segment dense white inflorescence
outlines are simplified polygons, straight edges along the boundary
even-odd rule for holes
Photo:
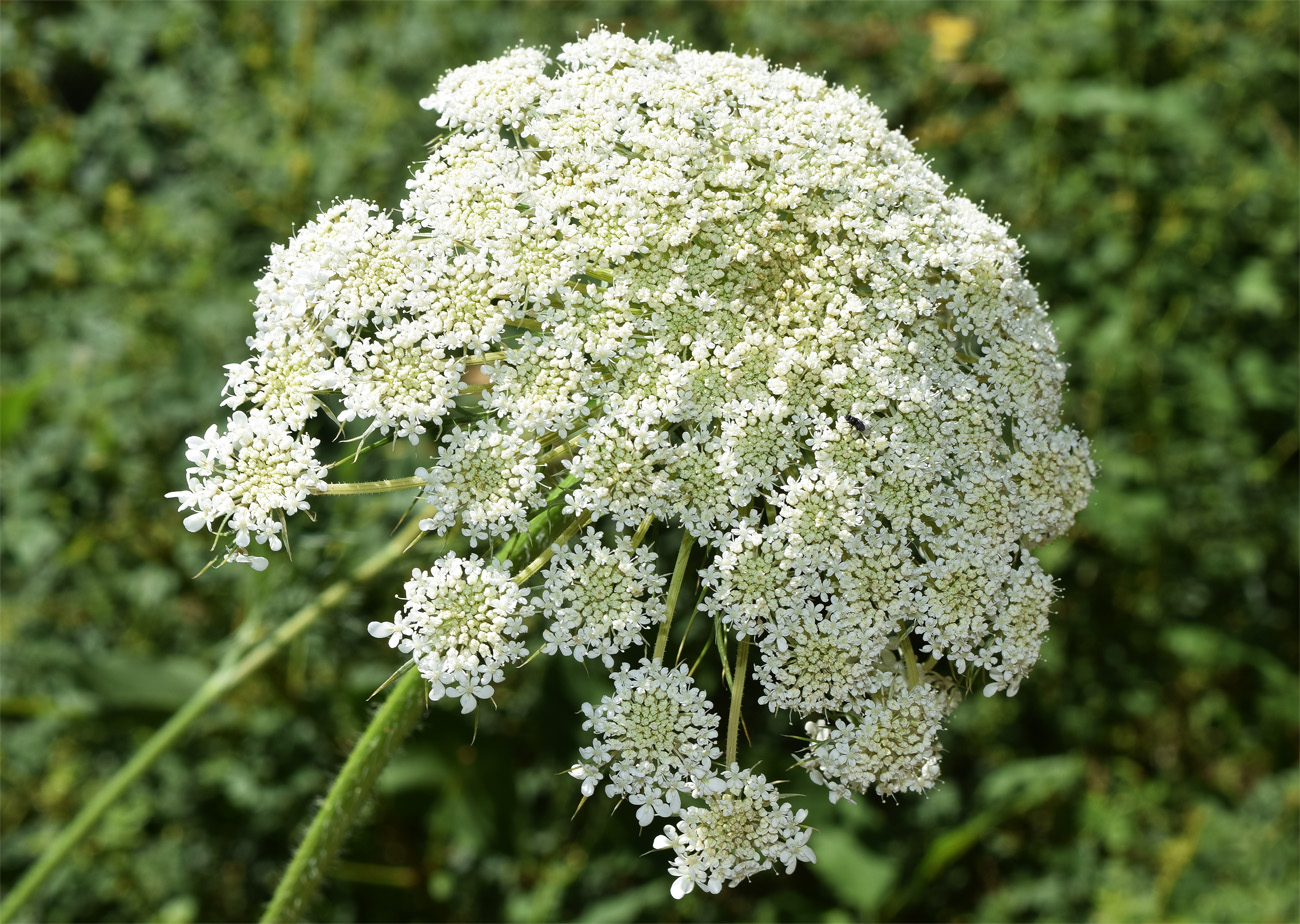
[[[666,579],[656,571],[657,558],[649,547],[632,547],[630,541],[617,541],[613,548],[605,547],[594,529],[588,528],[586,535],[572,546],[557,550],[543,576],[539,605],[546,620],[544,654],[561,653],[579,660],[599,657],[607,668],[614,668],[614,656],[643,641],[642,630],[664,621],[667,612],[661,595]]]
[[[808,813],[803,808],[795,812],[788,803],[779,803],[776,788],[761,775],[733,764],[727,771],[693,782],[693,794],[702,804],[685,807],[677,824],[665,826],[663,834],[654,839],[655,848],[675,851],[669,872],[676,878],[670,891],[678,899],[698,885],[706,892],[718,893],[723,885],[734,885],[758,872],[771,868],[775,862],[791,873],[799,861],[815,862],[815,856],[808,843],[812,831],[801,824]]]
[[[611,677],[615,691],[597,706],[585,705],[583,729],[595,732],[593,746],[579,750],[583,762],[570,769],[570,774],[581,781],[584,796],[592,795],[596,783],[607,774],[606,796],[627,798],[631,804],[639,806],[636,817],[643,827],[656,816],[667,816],[681,810],[679,791],[690,789],[693,779],[707,777],[713,760],[721,756],[716,746],[718,716],[710,712],[711,705],[702,689],[695,687],[684,663],[673,670],[646,658],[634,669],[625,665]]]
[[[288,518],[330,489],[318,452],[327,417],[371,440],[408,439],[429,453],[410,481],[424,503],[420,528],[487,551],[488,559],[450,554],[411,576],[402,612],[369,628],[414,659],[436,698],[454,696],[471,711],[527,652],[521,638],[536,620],[545,652],[604,664],[614,692],[584,711],[593,740],[571,772],[590,796],[597,785],[637,806],[638,821],[676,816],[655,845],[675,850],[673,895],[735,883],[762,869],[812,860],[807,829],[761,775],[718,764],[717,717],[691,675],[662,659],[681,581],[669,583],[650,540],[685,530],[684,550],[701,547],[699,618],[714,620],[732,695],[740,697],[750,670],[729,672],[749,651],[760,704],[808,723],[802,763],[832,798],[928,790],[938,776],[938,729],[964,687],[1014,695],[1038,656],[1054,588],[1029,549],[1064,533],[1088,498],[1093,470],[1085,438],[1059,422],[1064,370],[1042,303],[1020,270],[1021,250],[1003,225],[948,189],[864,96],[754,57],[696,52],[600,30],[550,58],[531,48],[449,73],[425,101],[445,133],[412,178],[397,216],[355,199],[337,203],[275,250],[258,290],[250,359],[228,367],[229,423],[190,440],[187,489],[176,493],[190,530],[208,529],[227,542],[223,560],[266,564],[253,547],[281,548]],[[534,567],[512,571],[502,544],[544,549]],[[657,632],[656,657],[641,658]]]
[[[473,712],[478,700],[492,697],[493,685],[505,679],[502,668],[528,653],[518,638],[526,632],[525,620],[532,616],[533,606],[509,573],[509,563],[485,562],[475,556],[464,559],[451,552],[426,571],[415,569],[405,587],[405,606],[392,622],[373,621],[367,626],[371,636],[389,639],[389,645],[411,653],[417,667],[430,684],[430,699],[438,700],[446,696],[460,698],[463,713]]]
[[[958,703],[949,680],[897,684],[855,713],[837,719],[831,728],[824,719],[806,724],[811,740],[805,760],[812,781],[828,787],[831,802],[874,788],[882,796],[905,791],[923,792],[933,786],[939,772],[937,737],[942,719]]]

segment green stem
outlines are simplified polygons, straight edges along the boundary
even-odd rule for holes
[[[747,672],[747,657],[750,644],[748,636],[742,636],[738,643],[735,667],[733,671],[732,697],[728,723],[725,759],[725,767],[729,769],[735,761],[744,685]]]
[[[578,432],[563,440],[559,446],[538,458],[536,464],[539,469],[559,459],[564,458],[572,454],[573,448],[571,441],[572,437],[581,435],[587,431],[578,431]]]
[[[631,542],[631,548],[635,549],[640,546],[654,521],[655,517],[651,514],[646,516],[638,527],[633,536]]]
[[[424,707],[424,684],[419,672],[407,672],[357,741],[281,879],[261,922],[294,922],[302,920],[323,877],[359,816],[379,775],[421,717]]]
[[[909,689],[915,686],[919,680],[919,673],[916,656],[909,637],[905,635],[900,646],[904,661],[905,677]]]
[[[369,482],[343,483],[326,484],[324,488],[312,493],[327,495],[356,495],[397,492],[422,487],[427,483],[424,479],[416,476],[399,479],[387,479]]]
[[[525,545],[545,538],[554,509],[553,504],[571,487],[579,480],[572,476],[567,476],[548,494],[544,508],[529,520],[527,530],[514,533],[506,540],[493,556],[497,562],[513,562],[513,556]]]
[[[689,532],[684,530],[667,597],[665,618],[659,629],[652,660],[661,663],[665,652],[671,624],[685,574],[688,560],[695,543]]]
[[[571,522],[561,534],[540,554],[525,568],[512,579],[521,586],[548,562],[553,556],[556,548],[564,546],[589,522],[591,515],[588,511]]]
[[[138,749],[60,833],[0,904],[0,924],[11,921],[76,845],[87,835],[107,810],[207,709],[263,665],[325,612],[338,604],[359,584],[365,583],[398,558],[407,545],[420,532],[416,526],[410,526],[362,564],[351,577],[329,586],[312,601],[279,626],[270,636],[236,660],[218,667],[182,707]]]

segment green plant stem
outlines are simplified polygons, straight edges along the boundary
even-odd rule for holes
[[[573,440],[586,434],[587,430],[580,430],[559,441],[560,445],[538,458],[536,464],[539,469],[553,462],[571,455],[574,449]]]
[[[515,553],[528,544],[544,538],[554,509],[553,503],[579,480],[572,476],[567,476],[564,480],[549,492],[544,508],[529,520],[527,530],[514,533],[502,544],[493,557],[498,562],[511,562]]]
[[[919,672],[915,653],[911,644],[910,637],[904,635],[900,648],[904,659],[905,677],[909,689],[915,686],[919,681]]]
[[[589,522],[591,515],[588,511],[572,521],[558,537],[526,567],[512,579],[521,586],[548,562],[553,556],[556,548],[563,547]]]
[[[639,548],[655,519],[654,515],[647,515],[638,527],[633,536],[631,542],[631,549]]]
[[[343,483],[326,484],[324,488],[312,493],[328,495],[357,495],[395,492],[419,488],[428,483],[423,479],[416,476],[399,479],[387,479],[369,482]]]
[[[743,636],[738,642],[735,666],[733,672],[732,696],[729,714],[725,758],[725,767],[730,768],[735,761],[745,678],[747,673],[747,657],[750,644],[748,636]]]
[[[111,805],[211,706],[263,665],[325,612],[340,603],[357,585],[365,583],[398,558],[419,529],[412,524],[358,567],[351,577],[332,584],[264,639],[241,656],[219,666],[181,708],[138,749],[60,833],[0,904],[0,924],[12,921],[19,911],[78,843],[87,835]]]
[[[422,716],[425,701],[423,679],[418,672],[408,672],[398,683],[356,743],[283,875],[262,918],[262,922],[296,922],[302,920],[323,878],[360,814],[380,773]]]
[[[688,560],[695,543],[688,531],[684,531],[666,601],[666,612],[664,621],[660,626],[652,659],[661,663],[666,649],[671,624],[685,574]]]

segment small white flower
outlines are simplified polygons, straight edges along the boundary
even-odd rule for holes
[[[671,815],[680,805],[679,791],[689,789],[693,777],[705,775],[720,752],[716,746],[718,719],[703,691],[695,687],[684,663],[673,670],[644,658],[636,669],[625,665],[612,676],[614,694],[604,697],[599,705],[585,704],[583,729],[594,732],[593,746],[579,749],[584,762],[569,773],[583,780],[584,796],[594,791],[595,780],[608,773],[607,797],[623,796],[638,807],[637,818],[643,827],[657,816]]]
[[[389,646],[411,653],[418,669],[431,686],[430,698],[458,697],[464,713],[472,712],[479,700],[491,697],[494,684],[504,680],[503,666],[523,658],[527,650],[518,639],[526,630],[524,621],[532,615],[532,606],[509,574],[508,567],[472,556],[464,559],[450,552],[426,571],[415,569],[405,587],[406,604],[392,622],[371,622],[367,629],[373,637],[389,639]]]
[[[630,537],[620,537],[612,549],[602,545],[600,535],[592,528],[574,545],[558,550],[545,570],[538,610],[551,621],[543,631],[543,651],[549,654],[561,653],[579,660],[600,658],[607,668],[613,668],[615,655],[642,641],[642,630],[663,621],[665,614],[662,591],[667,578],[656,573],[656,557],[650,547],[631,548]]]
[[[670,891],[677,900],[698,885],[702,890],[717,894],[723,885],[734,885],[776,864],[791,874],[798,862],[816,862],[816,857],[808,843],[812,830],[802,825],[807,810],[794,811],[788,803],[780,803],[778,791],[761,775],[734,765],[720,775],[696,778],[690,794],[704,804],[682,808],[679,822],[664,827],[664,833],[654,840],[655,849],[672,849],[675,854],[669,869],[675,879]]]

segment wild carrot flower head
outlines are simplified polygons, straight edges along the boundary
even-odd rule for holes
[[[751,666],[759,703],[809,724],[803,763],[835,798],[930,788],[938,775],[938,727],[970,680],[1013,695],[1037,657],[1054,588],[1029,549],[1064,533],[1088,497],[1093,469],[1085,438],[1059,422],[1064,370],[1046,314],[1005,226],[950,190],[861,94],[753,57],[704,53],[599,30],[555,57],[527,48],[446,75],[422,105],[438,112],[442,134],[395,215],[356,199],[338,202],[274,252],[258,290],[250,359],[229,367],[229,423],[191,441],[188,489],[177,493],[189,529],[209,529],[228,542],[227,560],[248,560],[256,543],[278,549],[289,518],[332,489],[307,422],[325,411],[365,440],[409,439],[428,454],[406,485],[424,502],[421,528],[479,548],[487,558],[448,556],[413,574],[401,614],[370,627],[413,658],[435,692],[475,709],[522,654],[528,626],[543,651],[601,663],[611,672],[608,697],[584,710],[595,741],[572,771],[590,796],[597,782],[638,806],[638,818],[677,817],[659,840],[673,849],[674,894],[732,884],[762,869],[812,859],[806,827],[763,776],[733,767],[734,728],[722,763],[704,683],[673,663],[666,641],[692,549],[699,567],[699,619],[717,621],[731,697],[742,697]],[[656,559],[649,537],[684,534],[678,565]],[[543,553],[522,570],[501,561],[522,545]]]

